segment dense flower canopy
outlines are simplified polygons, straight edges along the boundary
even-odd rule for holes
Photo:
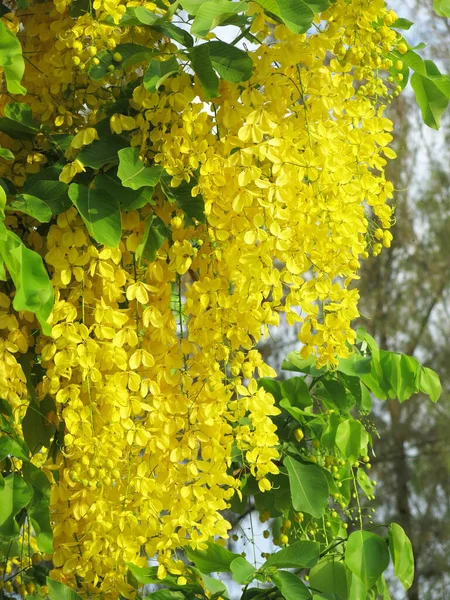
[[[249,77],[242,82],[229,67],[216,92],[196,71],[201,52],[191,54],[195,75],[180,44],[169,39],[171,10],[163,3],[98,0],[85,6],[82,0],[34,3],[2,15],[1,22],[20,39],[25,60],[24,97],[1,94],[1,112],[10,117],[12,99],[30,107],[29,119],[42,125],[33,135],[20,138],[0,132],[0,146],[13,152],[15,159],[0,163],[0,176],[16,187],[20,204],[12,205],[3,223],[29,247],[39,253],[51,278],[55,301],[48,322],[52,329],[44,333],[30,311],[13,310],[11,281],[1,282],[0,395],[12,405],[19,424],[29,405],[23,361],[40,365],[36,402],[56,402],[45,418],[61,432],[60,451],[47,460],[39,450],[33,457],[52,481],[51,505],[54,528],[54,577],[70,583],[81,577],[90,592],[106,598],[129,597],[132,587],[124,580],[128,562],[143,566],[156,553],[162,578],[166,568],[182,576],[183,567],[174,550],[227,535],[229,525],[221,514],[240,487],[240,474],[230,470],[233,455],[240,454],[262,490],[271,489],[268,475],[278,473],[277,431],[271,417],[279,414],[272,395],[257,385],[256,378],[275,375],[255,347],[283,315],[290,325],[299,324],[301,356],[317,355],[319,366],[335,367],[339,357],[348,357],[355,335],[350,322],[358,316],[357,274],[360,262],[391,243],[393,185],[383,175],[387,159],[393,158],[391,121],[382,114],[398,88],[385,73],[395,67],[391,51],[403,52],[401,37],[389,27],[397,16],[380,0],[336,0],[317,15],[307,33],[297,33],[268,16],[257,2],[248,3],[253,46]],[[51,215],[41,224],[23,207],[44,183]],[[160,29],[146,27],[137,10],[166,18]],[[96,164],[94,155],[110,151],[121,160]],[[91,209],[103,201],[102,230]]]

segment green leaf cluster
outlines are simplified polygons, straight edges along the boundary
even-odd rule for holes
[[[6,78],[7,90],[10,94],[26,94],[26,90],[20,83],[25,70],[25,65],[22,53],[21,44],[15,35],[6,27],[4,23],[0,21],[0,67],[2,68]]]
[[[439,129],[441,118],[448,106],[450,99],[450,75],[442,74],[434,62],[430,60],[425,60],[407,44],[409,50],[403,55],[396,51],[391,52],[392,58],[396,61],[400,61],[404,64],[401,72],[404,77],[400,87],[405,87],[408,81],[411,70],[412,74],[410,79],[411,85],[414,91],[417,103],[421,111],[423,122],[432,129]],[[410,29],[409,21],[403,19],[399,19],[400,28],[405,29]],[[399,28],[396,22],[391,26]],[[397,74],[394,68],[393,75]]]
[[[0,438],[0,462],[10,466],[9,471],[4,477],[0,475],[0,539],[7,541],[11,544],[19,538],[21,525],[29,518],[39,549],[44,553],[53,553],[53,533],[50,521],[50,483],[45,473],[30,462],[31,455],[28,445],[18,434],[12,423],[12,414],[7,403],[2,401],[0,405],[0,425],[3,432],[8,434]],[[22,461],[21,473],[13,468],[12,458]]]
[[[5,265],[14,283],[16,291],[13,303],[14,308],[18,311],[27,310],[35,313],[41,325],[43,332],[48,335],[52,329],[47,321],[53,307],[54,295],[53,289],[41,257],[35,252],[27,248],[19,237],[9,230],[0,221],[0,259]]]
[[[433,4],[433,8],[434,10],[439,16],[444,17],[450,18],[450,1],[448,0],[434,0]]]

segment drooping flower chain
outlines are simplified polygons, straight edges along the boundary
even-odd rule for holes
[[[96,247],[74,207],[57,217],[42,236],[28,217],[9,216],[5,223],[24,234],[26,243],[41,253],[51,275],[56,295],[51,338],[38,335],[31,315],[12,312],[8,286],[0,297],[2,339],[0,348],[6,369],[0,375],[0,392],[15,408],[18,422],[23,415],[27,396],[24,374],[15,356],[34,351],[45,372],[37,391],[41,399],[48,393],[57,401],[56,423],[64,429],[64,446],[53,485],[52,502],[55,531],[54,577],[70,582],[81,576],[90,592],[113,598],[132,593],[125,579],[126,563],[147,564],[141,553],[157,555],[162,569],[182,575],[183,567],[172,554],[177,547],[227,535],[228,524],[220,514],[239,485],[239,475],[230,471],[232,449],[236,447],[263,490],[271,487],[266,475],[277,472],[277,436],[271,417],[278,413],[271,395],[257,387],[256,377],[274,375],[254,346],[283,315],[291,325],[299,322],[303,356],[318,353],[319,363],[333,365],[355,339],[350,322],[358,315],[355,282],[360,260],[390,244],[392,184],[383,177],[386,158],[396,157],[390,147],[392,123],[382,115],[388,91],[377,70],[388,67],[386,53],[398,41],[388,26],[394,19],[381,0],[337,0],[316,24],[317,33],[297,36],[279,24],[274,31],[275,43],[262,44],[252,53],[255,75],[242,85],[221,82],[221,95],[207,111],[202,87],[188,72],[165,80],[164,90],[150,94],[141,83],[135,87],[128,114],[114,114],[109,121],[113,134],[125,133],[146,159],[162,165],[173,178],[172,185],[198,177],[193,193],[203,194],[207,224],[192,224],[158,193],[155,206],[123,214],[124,237],[117,249]],[[29,57],[24,81],[29,93],[25,98],[37,118],[61,133],[79,131],[62,178],[68,182],[84,167],[76,158],[79,149],[95,139],[91,128],[105,116],[101,109],[119,93],[123,75],[110,74],[110,86],[89,79],[86,70],[99,51],[125,41],[163,46],[170,53],[177,49],[163,38],[153,40],[145,28],[117,26],[128,2],[94,2],[95,15],[69,16],[69,3],[31,3],[31,9],[2,17],[18,34]],[[0,165],[0,173],[19,186],[46,163],[50,141],[42,134],[33,142],[15,143],[0,133],[0,144],[15,151],[15,163]],[[152,210],[172,231],[153,264],[138,263],[135,253]],[[266,30],[265,16],[258,14],[252,32],[263,40]],[[137,81],[139,72],[131,71],[124,79]],[[103,17],[110,15],[116,25],[105,25]],[[48,463],[50,478],[56,467]]]

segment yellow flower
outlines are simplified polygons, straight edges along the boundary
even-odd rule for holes
[[[135,119],[132,117],[120,114],[114,114],[110,119],[110,128],[113,133],[120,134],[124,131],[129,131],[135,129],[137,126]]]
[[[72,181],[76,174],[86,171],[83,165],[80,161],[76,159],[72,162],[65,165],[60,173],[59,180],[65,183],[69,183]]]
[[[167,79],[156,94],[145,89],[140,69],[121,69],[119,58],[101,81],[89,77],[106,51],[116,56],[120,44],[147,45],[170,58],[179,50],[149,28],[120,23],[127,4],[121,0],[94,0],[92,10],[77,17],[68,14],[69,0],[55,0],[54,6],[31,0],[29,14],[18,16],[14,25],[26,54],[33,53],[33,67],[25,70],[24,84],[29,93],[23,99],[47,132],[74,135],[66,159],[103,135],[105,114],[125,100],[120,89],[133,89],[129,104],[109,118],[110,132],[123,135],[147,159],[165,169],[174,188],[187,182],[193,185],[187,208],[204,206],[204,222],[198,222],[156,189],[151,204],[123,214],[123,236],[117,249],[94,244],[75,206],[51,219],[47,236],[29,230],[27,242],[40,253],[51,277],[56,299],[51,317],[52,337],[37,335],[33,317],[16,313],[11,305],[9,281],[0,294],[0,393],[13,407],[18,426],[27,409],[28,393],[18,354],[33,352],[44,373],[36,391],[40,400],[50,395],[57,403],[51,422],[65,424],[63,454],[57,456],[51,498],[54,522],[54,577],[72,583],[85,579],[83,594],[108,600],[134,594],[126,581],[127,562],[146,567],[143,551],[158,558],[158,578],[176,575],[181,586],[188,579],[174,552],[181,547],[203,548],[214,536],[226,540],[230,526],[222,516],[235,492],[239,495],[240,480],[229,472],[236,448],[263,493],[271,489],[270,476],[278,474],[278,439],[273,419],[279,412],[272,395],[257,386],[256,377],[273,377],[275,373],[254,347],[284,315],[288,324],[299,325],[302,357],[317,356],[318,365],[334,366],[355,339],[350,323],[358,316],[358,293],[353,287],[361,261],[391,243],[393,187],[383,174],[387,160],[393,158],[391,121],[383,116],[382,100],[391,94],[380,74],[392,67],[386,58],[392,50],[406,51],[390,26],[397,16],[380,2],[331,2],[316,33],[298,35],[277,23],[272,43],[251,51],[255,72],[243,85],[223,81],[212,111],[198,82],[187,70]],[[2,175],[21,188],[30,169],[39,170],[48,154],[44,135],[17,153],[15,162],[2,164]],[[169,233],[152,264],[137,264],[134,257],[149,217],[157,215]],[[253,35],[262,40],[268,34],[267,17],[258,3],[250,3]],[[59,180],[69,184],[85,167],[76,159],[64,165]],[[165,10],[147,1],[144,7],[162,16]],[[52,154],[58,153],[59,137],[53,136]]]
[[[92,127],[81,130],[77,133],[71,141],[70,146],[73,149],[81,149],[83,146],[91,144],[93,141],[99,139],[98,133],[96,129]]]

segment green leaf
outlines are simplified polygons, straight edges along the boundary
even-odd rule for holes
[[[0,536],[9,539],[19,536],[19,526],[14,517],[24,508],[28,505],[32,498],[32,491],[24,479],[15,473],[11,473],[4,478],[4,487],[0,492]]]
[[[222,41],[213,41],[208,43],[211,63],[213,67],[222,78],[232,83],[238,83],[246,81],[253,75],[253,62],[246,52]]]
[[[20,43],[15,34],[8,29],[2,21],[0,21],[0,67],[2,67],[6,80],[7,91],[11,94],[17,94],[26,95],[26,90],[20,83],[25,70],[25,65],[22,53],[22,48]]]
[[[446,17],[450,18],[450,0],[434,0],[433,7],[434,11],[440,16],[442,17]]]
[[[401,60],[406,66],[410,68],[415,72],[428,78],[428,75],[426,65],[424,61],[420,55],[411,49],[403,55],[394,50],[394,55],[397,60]]]
[[[48,136],[49,141],[53,144],[54,147],[59,153],[64,154],[69,148],[74,137],[75,136],[71,134],[67,134],[59,133],[61,134],[54,133]],[[49,168],[52,169],[56,167],[54,166]],[[62,169],[62,164],[59,168]],[[41,170],[39,173],[43,172]]]
[[[120,24],[124,26],[134,26],[143,24],[147,25],[151,25],[158,22],[162,18],[144,7],[133,7],[127,6],[125,14],[121,17]],[[110,25],[114,24],[112,17],[108,16],[106,20]]]
[[[31,399],[21,424],[24,438],[27,444],[33,453],[39,450],[42,446],[49,447],[50,441],[54,434],[56,429],[54,425],[48,421],[45,415],[52,410],[55,410],[54,402],[50,396],[46,396],[42,401],[38,403]]]
[[[4,113],[7,118],[35,132],[39,130],[39,123],[33,119],[32,111],[28,104],[16,102],[5,104]]]
[[[330,450],[335,450],[335,441],[337,429],[342,420],[339,414],[334,412],[329,415],[329,419],[324,430],[322,434],[321,441],[321,445]]]
[[[426,367],[420,366],[419,375],[419,387],[420,391],[428,395],[433,402],[437,402],[442,392],[442,386],[438,375],[432,370]]]
[[[414,90],[418,104],[421,110],[423,120],[425,124],[434,129],[439,129],[440,125],[440,120],[442,115],[448,106],[449,100],[446,96],[433,81],[415,72],[411,78],[411,84]]]
[[[260,493],[257,480],[250,474],[246,474],[242,479],[242,486],[241,488],[243,496],[259,495]],[[266,495],[270,497],[270,494]]]
[[[264,589],[252,587],[253,588],[247,588],[240,598],[240,600],[257,600],[261,599],[265,597],[264,593]],[[271,592],[275,594],[275,588],[272,588]],[[278,600],[282,600],[281,596],[276,599]],[[269,593],[268,590],[267,593]]]
[[[115,135],[111,135],[97,140],[86,146],[80,151],[77,157],[84,165],[95,169],[99,169],[108,164],[116,164],[119,162],[118,153],[120,150],[128,146],[128,141],[121,136]]]
[[[39,129],[39,124],[33,120],[31,108],[27,104],[21,103],[9,103],[4,108],[5,117],[0,117],[0,131],[5,133],[16,139],[28,139],[35,136]]]
[[[213,0],[202,3],[196,13],[196,15],[190,30],[191,34],[200,37],[204,37],[213,29],[224,21],[229,17],[237,13],[244,12],[247,8],[247,2],[232,2],[228,0]]]
[[[413,394],[419,391],[417,380],[420,363],[415,358],[408,356],[382,350],[378,354],[378,358],[373,357],[373,361],[371,373],[362,377],[362,381],[381,399],[390,398],[397,398],[402,402],[407,399]]]
[[[176,203],[185,214],[187,218],[186,220],[188,224],[193,224],[195,220],[201,223],[205,223],[204,202],[202,195],[198,194],[194,198],[192,195],[192,189],[198,183],[193,179],[188,183],[184,180],[179,186],[175,187],[170,186],[171,177],[166,174],[161,179],[161,188],[167,199],[171,202]]]
[[[10,404],[5,400],[1,398],[0,399],[0,414],[5,415],[12,418],[13,414],[12,409]]]
[[[166,589],[162,589],[150,594],[145,596],[144,600],[182,600],[186,598],[186,597],[183,593],[179,591]]]
[[[27,462],[29,461],[29,450],[26,445],[22,440],[16,439],[8,436],[4,436],[0,438],[0,461],[10,455]]]
[[[316,359],[313,355],[307,359],[302,359],[298,351],[294,351],[289,354],[286,360],[283,361],[281,369],[285,370],[309,374],[316,376],[325,372],[327,368],[323,367],[320,369],[316,369]]]
[[[194,42],[192,37],[189,32],[178,27],[151,12],[151,11],[141,6],[136,7],[127,7],[126,11],[121,20],[121,24],[127,26],[144,24],[144,25],[166,37],[168,37],[187,47],[192,47]],[[105,19],[112,24],[114,24],[111,18]],[[165,5],[163,8],[168,9]],[[175,2],[172,6],[176,5]]]
[[[366,448],[369,440],[368,434],[363,425],[358,421],[350,418],[341,422],[338,427],[336,433],[336,445],[343,454],[344,456],[353,461],[357,459],[361,453],[361,450]]]
[[[121,215],[118,200],[103,190],[99,190],[77,184],[71,184],[69,187],[69,197],[78,210],[90,234],[97,242],[110,247],[117,247],[120,241],[122,232]]]
[[[46,582],[49,591],[48,592],[49,600],[83,600],[81,596],[76,592],[64,584],[51,579],[52,578],[47,577]]]
[[[219,96],[219,80],[213,68],[210,55],[210,45],[207,43],[191,48],[189,52],[192,67],[204,90],[206,99],[214,98]]]
[[[194,43],[193,39],[189,32],[168,22],[160,22],[151,27],[162,35],[170,38],[182,45],[186,47],[192,47]]]
[[[167,239],[168,230],[160,218],[153,215],[147,218],[144,233],[142,240],[136,249],[136,258],[141,261],[142,260],[149,262],[155,261],[157,257],[157,252]]]
[[[377,583],[377,593],[381,595],[382,596],[382,600],[391,600],[391,597],[384,576],[382,576]]]
[[[348,358],[344,359],[339,359],[339,363],[337,369],[338,371],[350,376],[360,376],[371,372],[371,365],[372,357],[364,357],[356,353],[355,353]]]
[[[414,579],[414,559],[412,547],[410,540],[401,526],[395,523],[392,523],[389,530],[389,546],[394,566],[394,572],[406,591],[410,588]]]
[[[433,82],[445,96],[448,99],[450,99],[450,75],[441,75],[437,77],[432,77],[429,75],[430,78],[432,78]],[[427,64],[427,71],[431,70],[428,65],[428,60],[423,61]]]
[[[200,574],[204,583],[206,590],[210,592],[214,595],[214,594],[218,594],[224,598],[228,598],[228,591],[225,585],[220,581],[208,575],[204,574]]]
[[[360,384],[361,390],[361,399],[358,401],[358,405],[361,411],[365,413],[370,413],[372,409],[372,399],[369,391],[365,384],[361,380]]]
[[[381,400],[386,400],[388,396],[388,392],[390,388],[390,382],[384,375],[380,362],[374,358],[372,362],[371,374],[366,374],[361,377],[361,381],[369,390],[373,392],[376,397]],[[361,388],[361,401],[362,399],[362,386]]]
[[[27,510],[31,522],[36,535],[36,539],[40,550],[45,553],[53,554],[53,532],[50,520],[50,498],[51,488],[50,483],[45,473],[30,463],[23,466],[24,477],[26,481],[33,489],[33,497],[30,505]]]
[[[164,83],[167,78],[176,73],[178,73],[180,66],[174,55],[168,60],[163,61],[155,60],[151,61],[143,79],[144,88],[151,92],[156,92],[159,88]]]
[[[301,408],[299,409],[304,409],[312,405],[312,399],[309,393],[308,387],[303,377],[293,377],[281,383],[281,390],[284,398],[288,399],[291,406]]]
[[[409,398],[418,391],[417,384],[416,385],[417,376],[420,366],[417,360],[413,357],[402,354],[400,356],[400,375],[397,384],[397,397],[401,403]]]
[[[356,334],[358,341],[365,342],[367,346],[370,350],[372,356],[378,356],[379,348],[377,343],[374,337],[369,334],[364,327],[358,327],[356,330]]]
[[[267,392],[271,393],[276,401],[279,402],[283,397],[281,390],[281,386],[280,382],[275,379],[271,378],[261,378],[257,380],[258,388],[263,387]]]
[[[137,582],[143,585],[152,584],[156,584],[163,585],[172,590],[179,590],[186,593],[190,592],[203,594],[203,588],[198,583],[191,584],[179,585],[177,582],[177,576],[169,575],[162,580],[158,579],[157,574],[157,567],[150,567],[144,568],[135,566],[131,563],[127,563],[127,565],[135,578],[136,578]]]
[[[158,166],[147,167],[139,157],[139,149],[130,147],[122,149],[118,152],[119,160],[118,176],[121,181],[123,186],[128,187],[134,190],[147,186],[153,187],[159,182],[162,172],[162,168]]]
[[[147,25],[153,25],[159,21],[160,21],[161,17],[152,12],[148,9],[141,6],[131,7],[130,12],[127,7],[127,14],[133,14],[136,20],[133,24],[136,25],[142,24]],[[132,24],[128,22],[125,24],[129,25]]]
[[[306,0],[258,0],[258,3],[266,10],[280,18],[289,29],[295,33],[306,33],[311,26],[313,19],[316,13],[326,9],[329,5],[329,1],[314,0],[310,1]]]
[[[90,0],[72,0],[69,9],[69,15],[75,18],[79,17],[86,13],[90,13]]]
[[[42,223],[49,222],[52,216],[52,211],[46,202],[35,196],[27,194],[19,194],[13,202],[9,205],[16,210],[29,215]]]
[[[273,582],[286,600],[308,600],[312,598],[312,595],[306,586],[297,575],[288,571],[282,571],[282,570],[271,576]]]
[[[336,373],[337,376],[340,382],[342,382],[345,387],[347,391],[347,410],[353,408],[354,404],[361,402],[361,389],[360,378],[356,376],[345,375],[344,373]]]
[[[319,13],[324,11],[328,9],[330,7],[334,0],[304,0],[305,3],[313,9],[315,13]]]
[[[375,485],[372,482],[372,481],[365,471],[361,468],[357,468],[357,481],[360,487],[368,498],[370,499],[374,492]]]
[[[180,0],[180,3],[184,10],[190,15],[196,16],[200,9],[203,4],[209,0]]]
[[[229,572],[231,569],[231,563],[240,556],[215,543],[207,542],[207,548],[204,550],[187,548],[186,553],[189,560],[193,562],[198,569],[203,573],[208,574],[212,572]]]
[[[345,386],[340,382],[335,379],[328,379],[320,381],[316,388],[316,392],[324,401],[329,409],[338,409],[343,412],[348,412],[355,403],[350,404],[348,401]]]
[[[368,590],[377,582],[383,572],[387,569],[389,562],[389,552],[386,544],[382,537],[367,531],[355,531],[349,536],[346,547],[345,556],[345,561],[350,571],[360,579]]]
[[[157,567],[139,567],[131,563],[127,563],[127,565],[134,576],[136,578],[137,582],[143,585],[157,583],[160,581],[157,577]]]
[[[110,74],[112,71],[125,69],[139,62],[153,58],[157,53],[154,48],[144,46],[130,43],[120,44],[113,50],[103,50],[95,57],[99,60],[99,64],[95,65],[92,61],[89,68],[88,73],[91,79],[97,81]],[[113,56],[117,53],[123,57],[121,61],[115,62]]]
[[[245,585],[251,582],[254,578],[254,576],[257,571],[257,569],[242,556],[239,556],[230,563],[230,568],[232,575],[233,579],[239,584]]]
[[[411,21],[407,19],[403,18],[398,18],[391,26],[391,28],[395,29],[408,30],[411,28],[414,23]]]
[[[123,186],[114,169],[110,169],[106,172],[96,176],[94,180],[94,186],[96,189],[103,190],[119,200],[121,210],[128,211],[135,210],[141,208],[147,204],[156,204],[153,199],[154,187],[145,187],[135,190]]]
[[[0,157],[5,159],[6,160],[14,160],[15,158],[14,154],[8,149],[0,147]]]
[[[36,197],[40,199],[45,199],[46,204],[49,206],[53,214],[59,214],[70,208],[71,204],[68,194],[69,185],[58,180],[61,171],[53,167],[42,170],[38,173],[27,178],[21,191],[24,194],[28,194]]]
[[[5,215],[4,210],[5,210],[7,198],[6,194],[3,188],[3,187],[0,186],[0,219],[4,221]]]
[[[322,516],[328,503],[328,484],[327,479],[321,468],[313,464],[303,464],[288,456],[284,459],[283,463],[288,471],[291,494],[292,500],[292,504],[295,510],[307,513],[317,518]]]
[[[318,542],[308,541],[298,541],[271,555],[269,559],[262,565],[261,569],[265,569],[269,567],[288,568],[311,568],[318,562],[320,553],[320,545]]]
[[[347,576],[344,563],[335,555],[324,557],[310,572],[309,577],[310,586],[315,589],[325,593],[337,594],[341,598],[347,598]]]
[[[364,584],[359,577],[358,577],[347,568],[348,590],[348,594],[347,596],[348,600],[374,600],[373,596],[369,594]]]
[[[53,288],[41,257],[35,252],[25,247],[20,238],[10,231],[6,230],[0,222],[0,254],[10,274],[16,289],[13,305],[16,311],[27,310],[35,313],[45,335],[49,335],[51,331],[50,325],[46,322],[52,310],[54,298]]]
[[[311,416],[311,413],[293,406],[292,407],[288,399],[283,398],[279,403],[279,406],[285,410],[296,420],[303,425],[305,416]]]

